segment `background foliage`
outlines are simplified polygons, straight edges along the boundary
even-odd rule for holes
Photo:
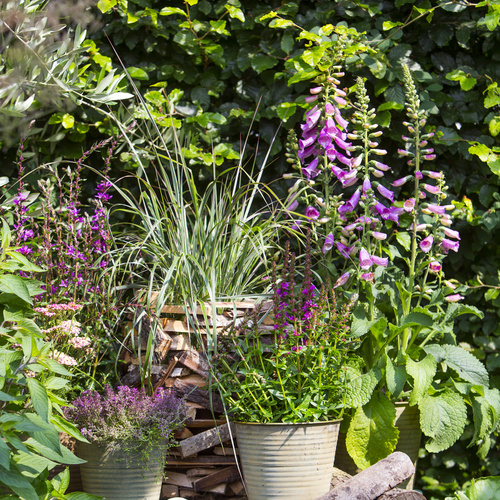
[[[162,2],[158,0],[100,0],[92,11],[102,28],[80,42],[88,50],[80,55],[88,63],[80,69],[74,85],[102,86],[103,92],[124,91],[125,80],[119,81],[122,87],[110,89],[101,83],[110,74],[121,75],[118,57],[143,94],[159,126],[173,125],[187,131],[184,146],[199,183],[212,178],[212,150],[217,154],[217,164],[221,169],[239,156],[241,139],[252,128],[248,150],[266,151],[272,143],[273,164],[267,170],[267,179],[279,178],[287,169],[284,154],[286,129],[294,127],[302,117],[302,107],[317,56],[312,39],[324,25],[344,26],[361,34],[346,63],[349,78],[364,77],[385,134],[383,146],[389,151],[388,160],[396,175],[403,162],[395,153],[402,143],[399,115],[404,103],[401,63],[407,63],[414,74],[424,106],[430,111],[429,125],[435,130],[439,169],[445,172],[462,214],[460,252],[449,257],[446,274],[469,286],[468,302],[485,312],[484,319],[466,316],[455,325],[458,339],[486,362],[494,387],[500,384],[499,271],[499,187],[500,79],[500,1],[469,2],[460,0],[330,1],[295,0],[250,2],[194,0]],[[144,118],[131,100],[123,111],[112,99],[105,102],[64,100],[62,109],[45,117],[36,112],[43,103],[37,95],[23,112],[27,122],[35,113],[38,118],[31,143],[39,162],[63,153],[77,156],[97,139],[115,129],[106,113],[113,109],[124,120]],[[500,463],[494,450],[487,461],[480,462],[467,447],[469,435],[451,449],[439,455],[428,455],[420,461],[421,484],[427,496],[440,499],[474,476],[500,474]],[[2,53],[0,98],[5,109],[4,85],[9,66]],[[124,154],[114,166],[115,173],[135,167]],[[3,137],[5,157],[13,154]],[[28,99],[32,94],[25,90],[19,99]],[[260,19],[272,10],[277,16]],[[282,181],[281,193],[289,187]],[[277,130],[279,139],[271,141]],[[250,127],[256,108],[255,123]],[[5,175],[10,175],[8,162]]]

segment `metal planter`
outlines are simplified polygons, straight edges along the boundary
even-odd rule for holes
[[[340,420],[328,422],[288,424],[273,423],[269,424],[249,423],[235,423],[239,453],[249,500],[286,499],[312,500],[329,491],[335,453],[340,424]]]
[[[141,459],[140,453],[127,453],[121,442],[116,442],[103,446],[78,442],[76,453],[78,457],[84,459],[87,463],[80,465],[81,474],[84,492],[103,497],[107,500],[159,500],[161,491],[166,452],[164,447],[159,446],[152,451],[146,463]]]

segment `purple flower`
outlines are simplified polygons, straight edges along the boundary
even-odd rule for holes
[[[325,254],[330,250],[332,249],[334,242],[334,237],[333,233],[329,233],[326,237],[322,249],[323,254]]]
[[[373,161],[375,162],[373,163],[376,168],[382,171],[389,171],[390,169],[391,168],[387,165],[383,163],[377,161]]]
[[[305,215],[309,218],[315,220],[319,217],[319,213],[317,209],[311,206],[309,206],[306,208]]]
[[[446,252],[449,250],[451,250],[455,252],[458,252],[459,247],[459,243],[458,241],[454,241],[444,238],[443,239],[441,243],[441,244],[443,248]]]
[[[378,183],[377,188],[378,192],[384,197],[388,199],[392,202],[394,202],[394,192],[384,187],[383,185],[379,184]]]
[[[403,185],[407,182],[408,178],[408,177],[405,176],[405,177],[396,180],[391,184],[395,187],[398,187]]]
[[[366,194],[367,191],[371,190],[371,184],[369,178],[366,178],[363,180],[362,189],[363,194]]]
[[[350,274],[349,272],[346,272],[338,278],[333,287],[334,289],[343,285],[349,280]]]
[[[460,235],[458,231],[454,231],[446,227],[444,229],[444,234],[450,238],[452,238],[460,240]]]
[[[415,178],[419,180],[423,178],[423,176],[422,172],[418,171],[416,171],[415,174]]]
[[[365,248],[361,248],[359,257],[360,259],[360,267],[365,270],[366,270],[370,269],[373,264],[373,260],[372,260],[370,255]]]
[[[315,159],[311,161],[307,167],[302,167],[302,172],[306,178],[310,180],[311,179],[317,177],[319,174],[319,170],[317,170],[317,167],[319,162],[319,158],[315,158]]]
[[[415,201],[412,197],[404,202],[404,209],[406,212],[410,212],[413,211],[415,205]]]
[[[433,241],[433,237],[434,236],[430,235],[421,241],[419,245],[421,249],[424,253],[428,253],[432,247]]]
[[[441,192],[439,188],[439,187],[427,184],[426,182],[423,186],[425,190],[432,194],[438,194]]]
[[[378,240],[384,240],[387,238],[387,234],[381,232],[373,231],[372,234],[373,237]]]
[[[463,298],[464,297],[459,294],[453,294],[446,297],[445,298],[446,301],[449,302],[457,302],[463,299]]]
[[[378,257],[374,255],[370,255],[370,257],[374,264],[378,265],[379,266],[387,267],[388,263],[388,258],[386,258]]]
[[[352,253],[354,253],[356,249],[355,245],[353,245],[349,247],[339,242],[335,242],[338,250],[340,254],[346,258],[350,257]]]
[[[438,215],[442,215],[445,214],[445,207],[432,204],[429,204],[427,207],[428,210],[434,214]]]
[[[440,263],[438,261],[432,260],[429,264],[429,271],[435,274],[439,273],[440,272],[442,267]]]
[[[428,171],[427,173],[428,177],[432,178],[433,179],[441,179],[443,176],[441,172],[432,171]]]
[[[361,194],[360,189],[357,189],[346,204],[340,207],[339,206],[338,213],[343,217],[346,213],[350,213],[353,212],[357,205],[360,199]]]

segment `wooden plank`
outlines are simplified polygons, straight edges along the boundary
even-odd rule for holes
[[[177,396],[181,397],[185,397],[187,401],[195,402],[207,409],[212,409],[216,413],[224,413],[224,408],[221,398],[216,394],[200,388],[195,385],[185,382],[182,379],[176,378],[173,387]]]
[[[209,419],[195,419],[197,420],[193,420],[187,424],[185,425],[189,428],[202,428],[209,427],[220,426],[226,423],[227,423],[226,419],[215,419],[217,420]]]
[[[159,328],[156,343],[157,344],[154,351],[157,359],[157,362],[161,364],[165,359],[170,349],[173,342],[171,336],[167,333],[160,329]]]
[[[177,456],[172,455],[170,450],[169,455],[166,459],[167,466],[190,467],[220,466],[227,465],[231,465],[236,463],[235,458],[229,456],[223,457],[225,456],[204,455],[195,457],[192,456],[184,458]]]
[[[199,467],[198,468],[194,468],[190,469],[187,470],[186,473],[189,478],[197,477],[209,475],[215,471],[215,467],[202,467],[204,468]]]
[[[171,336],[172,340],[172,344],[170,348],[171,351],[183,351],[191,348],[191,344],[190,340],[189,335],[185,333],[181,333],[181,334]]]
[[[236,495],[238,496],[246,494],[245,493],[245,488],[242,482],[243,481],[237,481],[233,482],[228,485],[230,490]]]
[[[192,385],[196,387],[205,387],[205,389],[208,384],[208,380],[206,378],[194,373],[191,374],[183,377],[177,377],[176,380],[181,380],[183,384],[188,384]]]
[[[167,469],[165,472],[166,479],[164,479],[164,483],[182,487],[186,487],[191,488],[193,483],[191,479],[185,474],[179,473],[180,472],[172,471]]]
[[[188,438],[193,436],[193,433],[187,428],[185,427],[180,430],[177,430],[173,435],[175,439],[179,440]]]
[[[193,328],[188,325],[186,321],[181,320],[177,320],[170,318],[163,318],[163,331],[170,333],[193,333]]]
[[[199,352],[193,349],[189,349],[184,352],[179,359],[179,362],[201,376],[207,378],[209,374],[210,370],[209,364],[203,355]]]
[[[203,432],[180,442],[178,447],[182,458],[188,457],[194,454],[208,449],[226,442],[230,439],[230,428],[227,423],[223,425]]]
[[[164,484],[162,485],[161,496],[163,498],[171,498],[178,497],[179,493],[179,488],[174,485]]]
[[[255,304],[252,302],[215,302],[214,304],[217,309],[255,309]],[[191,308],[186,308],[180,305],[166,305],[162,307],[161,313],[170,314],[185,314],[187,310],[190,314],[194,314]],[[207,316],[212,315],[212,303],[205,303],[205,309]],[[203,315],[203,310],[201,306],[197,306],[195,315]],[[153,300],[150,302],[153,304]]]
[[[211,491],[215,487],[221,484],[232,482],[239,480],[240,478],[237,466],[234,465],[215,472],[209,475],[197,480],[193,481],[193,487],[196,492],[205,491]]]

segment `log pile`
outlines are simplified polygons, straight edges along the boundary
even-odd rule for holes
[[[161,309],[161,326],[155,334],[155,365],[152,371],[152,381],[155,388],[162,387],[172,388],[178,396],[184,397],[188,405],[190,421],[184,429],[175,435],[179,443],[177,447],[169,450],[161,496],[162,500],[175,497],[182,497],[190,500],[206,499],[244,500],[246,495],[234,454],[232,442],[235,438],[232,428],[227,423],[222,402],[218,394],[210,389],[208,362],[202,353],[194,348],[193,322],[199,326],[198,333],[207,338],[206,326],[217,330],[220,335],[222,329],[242,317],[255,306],[253,302],[217,303],[217,311],[212,311],[209,304],[198,308],[191,318],[187,318],[183,307],[170,305]],[[128,366],[128,370],[121,382],[132,386],[140,384],[140,372],[137,360],[130,351],[124,356]],[[141,342],[142,349],[145,350],[151,323],[143,320],[140,333],[136,332],[135,345]]]

